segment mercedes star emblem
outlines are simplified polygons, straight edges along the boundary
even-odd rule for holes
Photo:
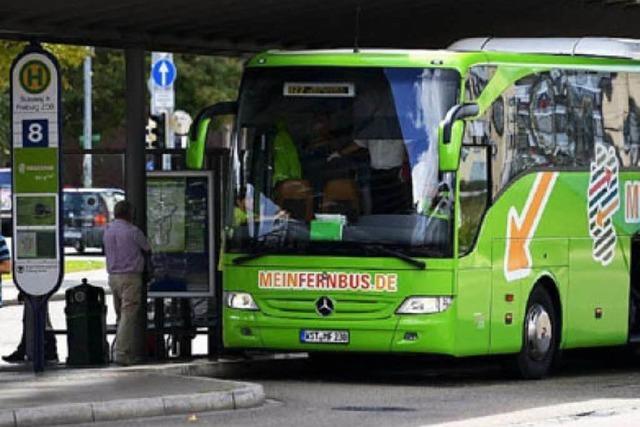
[[[318,298],[315,304],[317,313],[322,316],[329,316],[334,310],[334,302],[328,297],[325,296]]]

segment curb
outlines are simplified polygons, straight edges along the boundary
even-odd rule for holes
[[[235,390],[181,395],[171,395],[159,397],[113,400],[109,401],[53,405],[28,408],[20,408],[8,410],[0,410],[0,427],[20,427],[50,425],[87,423],[122,420],[128,419],[186,414],[197,412],[251,408],[263,404],[265,399],[264,391],[261,385],[242,382],[227,381],[241,386]]]
[[[177,363],[163,366],[157,365],[136,365],[117,369],[120,372],[143,372],[177,376],[215,378],[224,377],[228,378],[234,376],[247,374],[247,372],[256,373],[263,372],[273,366],[274,363],[288,363],[293,360],[307,357],[305,353],[276,353],[278,354],[250,359],[243,358],[233,359],[221,359],[217,361],[198,361],[183,363]]]

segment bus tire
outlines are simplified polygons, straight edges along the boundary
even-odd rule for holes
[[[515,360],[517,372],[522,379],[540,379],[549,374],[558,351],[559,335],[559,324],[557,310],[551,297],[546,289],[541,286],[536,286],[532,292],[529,298],[523,324],[523,341],[522,348]]]

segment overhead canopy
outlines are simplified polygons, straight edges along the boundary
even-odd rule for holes
[[[138,46],[150,50],[164,50],[182,52],[229,53],[253,52],[271,48],[308,48],[349,47],[353,45],[357,33],[360,47],[428,48],[443,47],[460,38],[475,36],[579,36],[592,35],[639,38],[640,9],[636,0],[423,0],[130,0],[7,0],[0,2],[0,38],[15,38],[114,47]],[[360,30],[356,32],[356,12],[360,4]]]

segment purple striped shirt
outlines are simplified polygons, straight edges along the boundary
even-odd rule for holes
[[[150,250],[149,244],[143,233],[139,228],[125,220],[120,219],[116,219],[108,225],[104,233],[103,238],[104,249],[106,257],[107,270],[109,274],[140,273],[144,270],[144,258],[143,251],[146,252]]]

